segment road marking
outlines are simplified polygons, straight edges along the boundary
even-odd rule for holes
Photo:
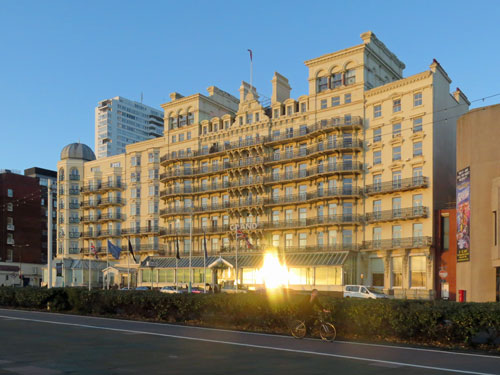
[[[131,333],[135,333],[154,336],[189,340],[213,343],[239,346],[280,351],[304,354],[323,356],[362,361],[366,362],[410,367],[449,372],[465,374],[484,375],[493,375],[495,374],[470,371],[421,365],[399,362],[343,355],[294,349],[276,347],[227,341],[190,337],[152,332],[116,328],[95,326],[84,324],[71,323],[50,321],[38,319],[14,317],[10,317],[15,320],[28,321],[43,323],[78,327],[119,332]]]
[[[272,337],[277,337],[295,340],[292,336],[288,335],[273,334],[242,331],[216,328],[206,327],[201,327],[185,325],[165,323],[146,322],[127,319],[122,319],[69,314],[59,313],[53,313],[37,311],[30,311],[6,309],[0,308],[0,311],[10,312],[9,311],[34,313],[46,315],[56,315],[64,317],[78,317],[87,319],[104,320],[108,320],[116,322],[128,322],[138,324],[151,325],[166,326],[178,328],[187,328],[195,330],[203,330],[230,333],[237,333],[246,335],[250,335]],[[453,351],[433,349],[381,344],[368,343],[349,341],[335,340],[334,344],[357,345],[379,347],[393,349],[399,349],[413,351],[432,352],[442,354],[459,355],[464,356],[481,357],[500,360],[500,356],[496,356],[484,354],[466,353]],[[306,338],[302,340],[321,341],[320,339],[310,338]],[[14,319],[8,316],[0,316],[1,317]]]

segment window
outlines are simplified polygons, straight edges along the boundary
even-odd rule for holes
[[[243,125],[243,118],[241,115],[239,118],[239,124],[240,126]]]
[[[172,138],[172,143],[176,143],[176,135],[173,135]]]
[[[341,279],[342,271],[341,267],[315,267],[315,285],[341,285]]]
[[[402,213],[401,204],[401,197],[395,197],[393,198],[392,199],[392,216],[393,218],[397,218],[401,217]]]
[[[331,80],[332,84],[332,88],[336,88],[341,86],[342,84],[342,74],[340,73],[335,73],[334,75],[333,73]]]
[[[345,94],[344,97],[344,103],[346,104],[351,103],[351,94],[349,93],[347,94]]]
[[[246,116],[246,123],[248,124],[252,124],[253,122],[253,114],[249,113],[247,113]]]
[[[179,134],[179,142],[180,142],[184,141],[184,137],[185,135],[186,134],[183,133]]]
[[[422,154],[422,142],[421,141],[413,143],[413,155],[414,157],[423,155]]]
[[[307,108],[307,107],[306,103],[301,103],[301,112],[306,112]]]
[[[335,246],[337,242],[337,230],[329,230],[328,233],[328,244],[331,246]]]
[[[411,287],[425,287],[426,283],[426,273],[425,256],[411,256],[410,259]]]
[[[375,287],[384,287],[384,263],[382,258],[374,258],[370,259],[372,281],[372,285]]]
[[[413,224],[413,238],[416,239],[421,239],[423,236],[423,224],[421,223],[417,223]],[[417,246],[420,244],[413,244]]]
[[[381,105],[378,105],[374,106],[374,115],[373,113],[374,118],[378,118],[382,116]]]
[[[13,189],[8,189],[7,192],[7,196],[9,197],[13,197]]]
[[[350,229],[346,229],[342,231],[342,237],[343,245],[348,248],[352,243],[353,231]]]
[[[286,111],[287,111],[287,115],[289,116],[293,114],[293,107],[291,106],[287,106]]]
[[[449,217],[442,217],[442,245],[441,243],[442,250],[449,250],[450,237],[449,236]],[[497,229],[497,226],[495,223],[495,233]],[[495,234],[495,242],[496,240],[496,232]],[[496,212],[494,212],[494,213],[496,217]]]
[[[317,79],[317,90],[318,94],[319,92],[326,91],[328,88],[328,78],[326,77],[321,77]]]
[[[13,210],[13,203],[7,203],[7,211],[8,211],[12,212]]]
[[[294,285],[308,285],[312,284],[313,274],[312,269],[308,268],[303,267],[299,268],[290,268],[289,271],[289,284]]]
[[[279,118],[279,109],[274,109],[273,116],[273,118]]]
[[[293,245],[293,234],[291,233],[286,233],[285,236],[285,249],[287,248],[291,248]]]
[[[415,93],[413,97],[413,103],[415,107],[418,106],[422,105],[422,94],[420,91],[419,93]]]
[[[402,257],[394,257],[392,258],[391,259],[391,264],[392,276],[391,274],[392,287],[401,287],[402,285]]]
[[[278,234],[273,234],[272,239],[272,246],[278,248],[280,245],[280,235]]]
[[[382,228],[380,227],[374,227],[373,230],[373,248],[375,249],[380,247],[381,246]]]
[[[345,85],[351,85],[355,83],[355,71],[354,69],[350,69],[345,72]]]
[[[393,147],[392,152],[392,159],[393,161],[397,161],[401,160],[401,146],[395,146],[397,147]]]
[[[378,150],[373,152],[373,163],[374,165],[381,164],[381,150]]]
[[[393,124],[392,130],[392,134],[393,138],[400,137],[401,137],[401,123],[395,123],[397,124]]]
[[[279,211],[272,211],[272,219],[273,223],[277,224],[279,223],[279,219],[280,213]]]
[[[259,122],[260,120],[260,113],[255,113],[255,122]]]
[[[307,234],[305,233],[299,233],[299,247],[301,248],[305,248],[307,244]]]
[[[373,190],[376,191],[380,191],[381,189],[382,179],[381,174],[375,174],[377,175],[373,175]]]
[[[421,132],[422,130],[422,118],[415,118],[413,121],[413,133]]]
[[[393,171],[392,176],[392,181],[393,189],[401,189],[402,185],[402,172],[400,171]]]
[[[338,96],[334,97],[332,97],[331,101],[331,105],[332,107],[339,106],[340,104],[340,97]]]
[[[373,142],[381,142],[382,138],[382,128],[378,128],[373,130]]]
[[[321,100],[320,104],[320,108],[323,109],[327,108],[327,101],[328,100],[325,99]]]
[[[401,246],[402,230],[402,229],[401,225],[394,225],[392,228],[392,242],[393,247],[397,247]]]
[[[393,100],[393,111],[394,113],[402,111],[401,110],[401,99],[395,99],[397,100]]]

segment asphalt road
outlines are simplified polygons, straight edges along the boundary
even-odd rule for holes
[[[311,339],[298,340],[285,336],[246,333],[222,330],[69,315],[0,309],[0,374],[46,375],[65,374],[285,374],[405,374],[500,374],[500,357],[470,353],[463,353],[408,347],[341,342],[329,343]]]

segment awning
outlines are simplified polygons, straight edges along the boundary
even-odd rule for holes
[[[297,267],[302,266],[340,266],[345,263],[349,255],[349,251],[338,251],[340,252],[317,253],[293,253],[285,254],[285,261],[287,266]],[[238,257],[238,268],[261,268],[263,264],[264,254],[245,254]],[[212,268],[222,266],[235,268],[236,264],[236,257],[233,255],[226,255],[217,257],[209,256],[206,261],[207,268]],[[141,264],[140,268],[149,268],[146,263],[153,260],[156,268],[176,268],[176,257],[147,257]],[[203,268],[204,264],[204,257],[197,256],[191,258],[192,268]],[[189,268],[189,258],[182,258],[177,261],[177,268]]]

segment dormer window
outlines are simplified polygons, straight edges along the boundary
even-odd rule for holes
[[[337,88],[341,86],[342,86],[342,74],[340,73],[335,73],[334,75],[333,73],[331,80],[331,84],[332,88]]]
[[[319,77],[317,80],[317,91],[318,93],[324,91],[326,91],[328,88],[328,78],[326,77]]]
[[[230,127],[230,121],[226,120],[225,122],[224,120],[224,128],[227,129]]]
[[[279,118],[279,109],[274,109],[273,116],[273,118]]]
[[[287,106],[287,115],[289,116],[293,114],[293,107],[291,106]]]

